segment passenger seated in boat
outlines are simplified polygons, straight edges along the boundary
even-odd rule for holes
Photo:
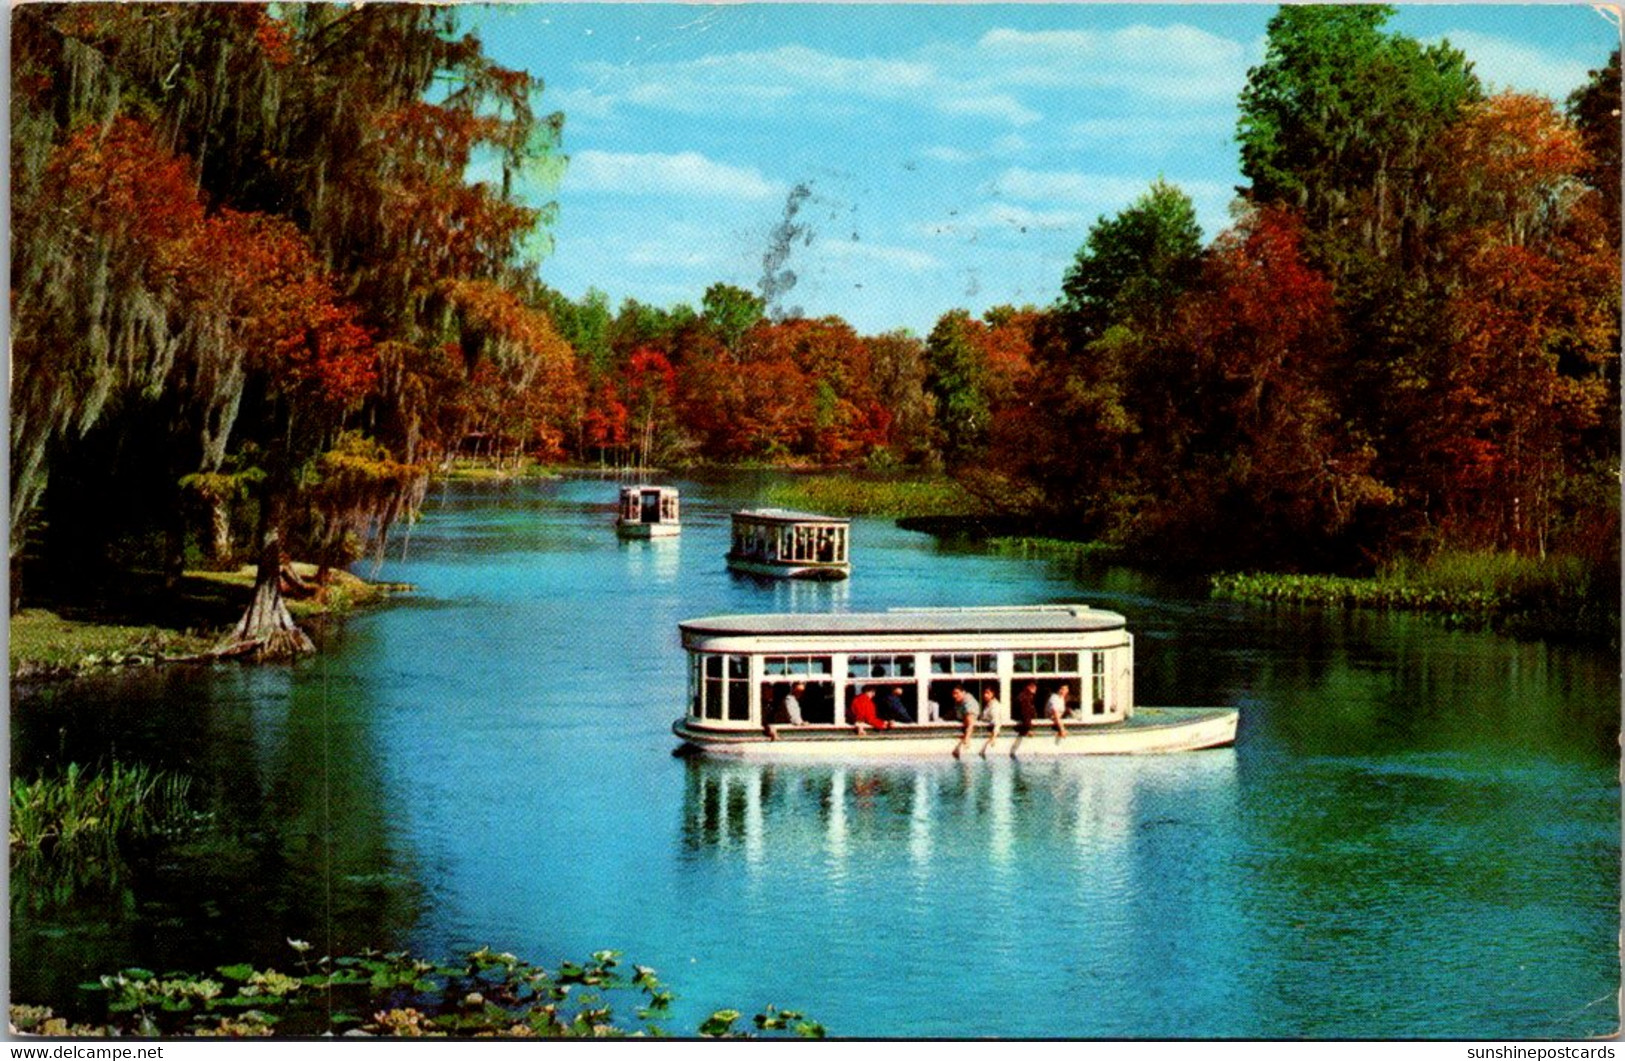
[[[766,726],[769,736],[773,741],[778,739],[775,723],[799,726],[804,725],[800,701],[805,692],[805,684],[797,681],[784,695],[775,714],[775,719]]]
[[[868,727],[882,730],[891,728],[892,723],[879,717],[874,699],[870,691],[871,687],[864,687],[854,699],[851,705],[851,711],[854,723],[860,734]]]
[[[1017,736],[1022,737],[1029,735],[1037,715],[1038,684],[1036,680],[1028,679],[1016,697],[1015,727]]]
[[[954,758],[959,758],[969,743],[971,734],[977,720],[979,713],[975,698],[969,693],[963,685],[955,685],[952,690],[952,696],[961,724],[961,735],[960,740],[952,752]]]
[[[989,750],[993,748],[999,734],[1000,722],[1003,706],[996,696],[996,691],[994,685],[988,685],[982,689],[982,705],[979,714],[981,721],[990,727],[990,733],[980,752],[981,757],[985,758]]]
[[[1067,708],[1066,701],[1069,694],[1069,686],[1063,683],[1051,694],[1046,703],[1046,715],[1053,723],[1057,732],[1057,741],[1067,735],[1064,720],[1067,714]]]
[[[894,723],[908,723],[912,721],[910,715],[903,699],[901,686],[893,686],[882,699],[879,712],[881,718]]]

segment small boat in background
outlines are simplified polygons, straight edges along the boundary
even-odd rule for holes
[[[737,572],[770,577],[827,580],[846,579],[850,573],[849,551],[850,523],[849,519],[780,509],[769,508],[734,512],[732,516],[732,538],[726,566]]]
[[[676,488],[640,484],[621,487],[616,527],[618,535],[629,538],[650,538],[676,536],[681,530],[680,517],[679,492]]]

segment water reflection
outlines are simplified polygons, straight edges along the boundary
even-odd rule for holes
[[[672,537],[641,539],[625,539],[620,542],[622,556],[625,562],[626,576],[637,584],[651,583],[665,585],[675,583],[678,577],[681,552],[681,536]]]
[[[738,585],[759,591],[763,611],[797,612],[812,611],[848,611],[852,590],[851,580],[826,581],[772,578],[730,571],[728,576]]]
[[[689,855],[720,857],[751,865],[782,858],[839,864],[857,850],[896,849],[917,872],[925,873],[945,850],[958,859],[972,852],[996,869],[1011,865],[1036,846],[1051,849],[1060,838],[1080,861],[1092,861],[1131,842],[1138,833],[1234,813],[1237,766],[1229,749],[1175,756],[1109,757],[1085,761],[1015,761],[792,765],[718,761],[698,757],[687,760],[682,836]]]

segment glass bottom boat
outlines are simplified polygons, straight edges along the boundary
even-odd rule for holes
[[[650,538],[674,536],[680,534],[679,493],[675,488],[642,485],[622,486],[617,512],[616,527],[617,534],[625,538]]]
[[[842,518],[778,509],[759,509],[736,512],[732,516],[732,537],[726,561],[730,570],[755,576],[813,580],[840,580],[850,576],[849,545],[850,521]]]
[[[672,728],[687,748],[709,755],[758,758],[971,756],[999,754],[1036,757],[1185,751],[1234,743],[1239,711],[1222,707],[1136,707],[1133,702],[1133,641],[1122,615],[1079,605],[894,610],[882,613],[739,615],[693,619],[680,623],[681,641],[690,654],[688,711]]]

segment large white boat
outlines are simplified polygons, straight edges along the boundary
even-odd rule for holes
[[[828,580],[844,579],[849,576],[850,521],[843,518],[772,508],[740,511],[732,514],[732,536],[726,566],[738,572],[771,577]]]
[[[679,493],[675,488],[639,484],[621,487],[616,525],[617,533],[627,538],[651,538],[677,535],[680,531]]]
[[[1011,754],[1024,757],[1183,751],[1229,744],[1235,741],[1239,711],[1220,707],[1136,707],[1133,698],[1133,639],[1122,615],[1081,605],[944,609],[897,609],[880,613],[729,615],[687,620],[679,624],[683,646],[690,654],[687,714],[673,725],[674,733],[691,748],[710,755],[760,758],[847,757],[927,757],[976,754]],[[965,712],[975,713],[967,741]]]

